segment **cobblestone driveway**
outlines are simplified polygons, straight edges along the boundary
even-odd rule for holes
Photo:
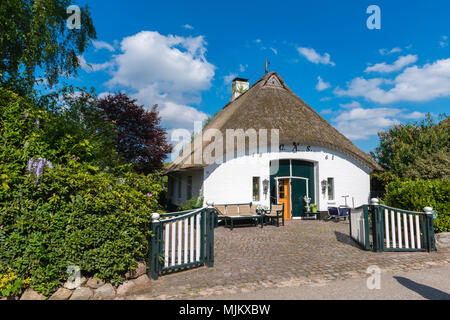
[[[217,295],[230,293],[247,292],[263,288],[301,285],[316,282],[323,282],[354,277],[368,277],[365,272],[370,265],[378,265],[384,273],[390,270],[405,270],[427,268],[450,263],[450,250],[445,250],[429,253],[399,253],[391,252],[377,253],[360,249],[348,236],[349,230],[348,222],[337,222],[311,221],[288,221],[284,227],[267,226],[262,229],[255,227],[237,227],[232,231],[219,226],[215,231],[215,267],[211,268],[204,267],[160,277],[157,281],[151,281],[149,285],[130,295],[128,299],[197,299],[209,295]]]

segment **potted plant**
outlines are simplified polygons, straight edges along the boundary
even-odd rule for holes
[[[311,207],[312,213],[316,214],[317,212],[317,204],[311,204]]]

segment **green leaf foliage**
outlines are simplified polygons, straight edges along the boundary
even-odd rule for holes
[[[388,184],[387,188],[387,192],[383,200],[387,205],[398,208],[407,210],[423,212],[423,208],[427,206],[431,207],[437,212],[438,216],[434,221],[434,227],[436,232],[450,232],[450,180],[425,180],[421,179],[415,180],[408,179],[404,180],[397,179]]]
[[[386,170],[401,178],[409,177],[424,178],[432,177],[436,179],[442,179],[444,177],[437,168],[426,168],[426,164],[434,165],[439,164],[439,159],[444,158],[448,160],[450,156],[450,122],[448,118],[437,124],[429,114],[425,119],[419,122],[402,125],[397,125],[391,128],[387,131],[379,132],[380,145],[376,148],[374,153],[371,153],[372,157]],[[419,165],[421,170],[414,170]],[[443,118],[447,117],[443,114]]]
[[[0,84],[21,94],[29,94],[39,79],[50,87],[57,83],[59,76],[65,76],[76,75],[80,63],[78,57],[85,51],[91,40],[97,38],[89,10],[87,6],[80,8],[80,14],[81,22],[80,29],[69,29],[66,22],[70,16],[67,12],[67,8],[74,3],[69,0],[1,0],[0,5]]]
[[[70,265],[78,266],[84,276],[94,276],[116,284],[122,281],[126,272],[136,267],[138,262],[146,259],[150,234],[151,213],[159,210],[158,198],[163,191],[162,177],[157,173],[146,175],[134,173],[129,165],[122,165],[115,159],[114,142],[110,134],[113,127],[97,118],[95,107],[89,104],[89,94],[83,94],[73,101],[66,100],[68,108],[54,111],[44,110],[32,102],[0,87],[0,276],[10,269],[20,279],[30,279],[30,285],[38,292],[49,295],[68,278],[67,269]],[[44,158],[53,165],[46,166],[40,176],[27,172],[27,162],[31,159]],[[5,291],[9,294],[17,291],[15,287]]]

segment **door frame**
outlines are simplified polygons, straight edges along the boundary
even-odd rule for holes
[[[289,219],[301,219],[301,217],[292,217],[292,182],[291,184],[292,179],[306,180],[306,194],[309,198],[309,188],[308,184],[310,179],[308,178],[301,177],[287,176],[281,176],[279,177],[275,177],[276,187],[277,192],[276,193],[277,199],[277,203],[279,203],[279,194],[278,190],[279,186],[279,179],[283,179],[281,180],[288,179],[289,181]]]

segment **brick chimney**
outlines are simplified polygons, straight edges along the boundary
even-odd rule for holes
[[[237,98],[242,94],[246,92],[249,88],[249,84],[248,79],[239,78],[235,78],[232,83],[232,90],[231,101],[233,101]]]

